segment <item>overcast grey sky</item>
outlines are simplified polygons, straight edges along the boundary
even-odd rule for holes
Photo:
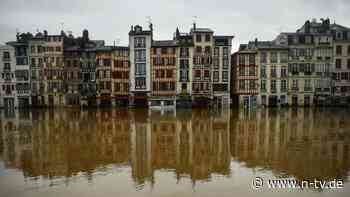
[[[119,45],[128,45],[128,33],[131,24],[147,25],[147,16],[151,16],[154,27],[154,39],[171,39],[177,25],[183,31],[189,31],[193,21],[193,16],[197,16],[197,27],[210,27],[219,35],[235,35],[233,46],[237,48],[238,44],[253,40],[256,36],[260,40],[271,40],[281,31],[294,31],[308,19],[317,18],[317,19],[329,17],[332,21],[350,27],[350,0],[233,0],[138,0],[56,0],[0,0],[0,43],[15,39],[16,29],[22,32],[36,32],[36,30],[48,30],[49,34],[56,34],[60,32],[62,22],[64,22],[64,31],[70,30],[76,36],[81,34],[82,29],[88,28],[91,39],[103,39],[108,44],[113,44],[113,40],[120,40]]]

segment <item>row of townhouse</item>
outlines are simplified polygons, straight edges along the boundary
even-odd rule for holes
[[[63,31],[57,35],[49,35],[46,31],[35,34],[27,33],[17,34],[17,40],[1,47],[1,55],[0,70],[1,76],[0,107],[10,108],[33,107],[79,106],[107,106],[122,105],[160,107],[188,106],[229,105],[230,101],[231,51],[233,36],[222,36],[214,35],[214,31],[208,28],[197,28],[195,23],[189,33],[181,33],[177,27],[172,40],[153,40],[153,27],[150,23],[149,30],[144,30],[140,25],[132,26],[129,35],[129,46],[106,46],[103,40],[90,40],[88,31],[84,30],[82,36],[76,38],[71,34],[67,34]]]
[[[230,104],[230,67],[231,61],[230,54],[233,36],[220,36],[214,35],[214,31],[208,28],[197,28],[195,23],[189,33],[180,32],[177,27],[172,40],[153,40],[153,27],[151,23],[149,29],[145,31],[140,25],[132,26],[129,34],[130,64],[130,105],[139,106],[148,106],[156,108],[197,105],[195,106],[205,106],[214,104],[222,106]]]
[[[252,41],[247,44],[241,44],[238,51],[232,55],[232,92],[233,103],[242,106],[302,106],[325,105],[350,105],[350,29],[346,27],[336,24],[331,24],[329,19],[322,19],[321,23],[314,20],[305,22],[303,26],[295,32],[282,32],[272,41]]]

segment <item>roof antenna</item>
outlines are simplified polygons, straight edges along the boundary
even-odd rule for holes
[[[62,22],[60,23],[61,27],[61,31],[65,30],[64,29],[64,22]]]
[[[193,21],[193,29],[196,29],[196,22],[198,18],[198,16],[194,16],[192,17]]]

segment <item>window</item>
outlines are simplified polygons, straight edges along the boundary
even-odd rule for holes
[[[249,76],[255,76],[256,72],[255,73],[255,68],[256,67],[253,66],[249,67]]]
[[[167,54],[167,48],[161,48],[161,54]]]
[[[249,64],[251,65],[255,65],[255,55],[254,54],[250,54],[249,57]]]
[[[266,73],[266,66],[262,65],[261,68],[261,76],[262,78],[266,78],[267,74]]]
[[[210,73],[209,70],[204,70],[204,78],[209,78],[210,77]]]
[[[210,54],[211,52],[211,47],[210,46],[206,46],[205,48],[205,52],[206,54]]]
[[[222,74],[222,81],[224,82],[228,82],[228,71],[223,71]]]
[[[277,52],[271,52],[270,55],[271,55],[270,58],[270,62],[273,63],[277,63],[278,61],[278,59]]]
[[[135,89],[145,89],[146,87],[146,78],[142,77],[138,77],[136,78],[135,79]]]
[[[168,78],[172,78],[173,74],[173,70],[167,70],[166,73],[166,77]]]
[[[215,47],[214,50],[214,56],[219,56],[219,47]]]
[[[215,58],[214,59],[214,64],[213,62],[214,66],[213,64],[214,68],[215,69],[219,69],[219,58],[217,57]]]
[[[196,42],[201,42],[202,38],[203,37],[199,34],[197,34],[196,37]]]
[[[188,57],[189,55],[189,48],[180,48],[180,56],[183,57]]]
[[[336,59],[336,68],[339,69],[341,68],[341,59]]]
[[[288,52],[281,52],[280,55],[280,62],[283,63],[287,63],[288,61]]]
[[[190,73],[186,70],[180,70],[180,81],[188,81],[188,73]]]
[[[146,64],[142,63],[137,63],[135,67],[135,74],[138,75],[145,75],[146,73]]]
[[[223,56],[228,56],[228,47],[223,47]]]
[[[196,53],[202,53],[202,47],[198,46],[196,48]]]
[[[219,82],[219,72],[218,71],[214,71],[213,74],[213,81],[215,82]]]
[[[263,51],[260,53],[260,62],[263,63],[267,63],[267,52]]]
[[[261,80],[261,91],[266,91],[266,80]]]
[[[281,77],[287,77],[287,68],[286,67],[282,67],[281,70]]]
[[[195,70],[195,77],[196,79],[200,79],[201,77],[201,71],[199,70]]]
[[[311,82],[311,80],[310,79],[306,79],[305,82],[304,87],[304,91],[312,91]]]
[[[347,50],[349,56],[350,54],[350,44],[348,47],[348,52]]]
[[[134,47],[137,48],[144,48],[146,47],[145,38],[146,37],[135,37],[134,40]]]
[[[271,77],[273,78],[277,77],[277,73],[276,66],[272,66],[271,69]]]
[[[239,55],[239,65],[245,65],[245,56],[243,55]]]
[[[249,89],[251,90],[255,90],[255,81],[253,80],[249,80]]]
[[[245,88],[245,80],[239,80],[239,88],[240,90],[244,90]]]
[[[298,90],[298,80],[296,79],[295,78],[292,82],[292,89],[294,90]]]
[[[240,66],[239,69],[239,76],[245,76],[245,67],[244,66]]]
[[[350,69],[350,59],[347,59],[347,69]]]
[[[180,62],[180,69],[189,69],[189,60],[187,59],[181,59]]]
[[[223,69],[228,69],[229,65],[229,61],[228,58],[223,58]]]
[[[146,60],[146,50],[142,49],[143,50],[135,50],[135,61],[138,62],[145,62]]]
[[[276,84],[276,80],[271,80],[271,92],[274,93],[277,91]]]
[[[336,55],[342,55],[342,46],[341,45],[337,45],[336,48]]]
[[[281,80],[281,92],[286,92],[287,90],[287,80]]]
[[[211,35],[210,34],[206,34],[205,36],[205,40],[206,42],[210,42],[211,40]]]

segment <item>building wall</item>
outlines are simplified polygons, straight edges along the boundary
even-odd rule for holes
[[[151,72],[150,51],[152,42],[152,38],[151,34],[142,34],[142,28],[139,33],[136,35],[130,35],[129,38],[130,58],[129,56],[130,64],[130,89],[131,93],[140,92],[150,92],[151,90]],[[146,66],[145,71],[146,71],[145,75],[140,75],[140,77],[145,77],[146,81],[145,87],[143,88],[135,88],[135,80],[136,76],[135,71],[135,67],[137,62],[135,60],[135,51],[138,49],[147,51],[145,53],[145,61],[142,61],[143,64],[144,62]],[[144,38],[145,40],[145,47],[135,48],[135,38]],[[136,31],[135,29],[132,31]]]
[[[194,98],[199,97],[203,97],[208,99],[212,99],[212,91],[211,74],[211,70],[214,41],[212,32],[192,32],[194,44],[193,68],[192,72],[193,76],[192,89],[192,97]],[[204,40],[207,34],[211,40],[208,41]],[[207,52],[205,52],[205,47],[209,47],[211,49]],[[197,36],[201,37],[200,41],[197,40]],[[199,53],[198,48],[202,48]]]
[[[59,35],[48,35],[46,37],[44,57],[44,89],[45,105],[50,107],[59,106],[65,106],[65,98],[64,75],[64,64],[63,55],[64,41],[64,37]]]
[[[193,69],[193,58],[194,50],[193,46],[192,46],[181,45],[176,48],[176,56],[177,56],[176,60],[177,70],[176,68],[177,76],[177,80],[176,90],[178,95],[191,95],[192,93]],[[185,61],[188,62],[188,68],[184,69],[181,68],[181,61]],[[181,73],[179,72],[186,72],[187,74],[187,79],[181,79]],[[185,50],[188,50],[188,57],[186,53],[182,55],[180,53],[182,47],[184,51]],[[186,89],[182,89],[185,88],[182,86],[186,86]]]
[[[273,106],[277,106],[287,104],[288,98],[288,53],[288,49],[262,49],[258,51],[257,60],[258,68],[260,68],[259,76],[260,80],[258,103],[260,105]]]
[[[151,75],[152,89],[151,96],[155,99],[162,97],[167,97],[174,100],[176,95],[176,47],[152,47],[151,54]]]
[[[217,98],[216,102],[222,104],[222,105],[226,105],[230,104],[230,92],[231,70],[231,48],[232,38],[234,37],[225,37],[225,38],[218,39],[220,38],[215,38],[215,43],[213,51],[213,61],[211,78],[213,85],[213,96]],[[228,43],[221,43],[221,41],[225,41]]]
[[[129,78],[130,74],[129,55],[129,51],[127,47],[119,49],[118,48],[113,51],[112,73],[112,94],[117,100],[121,99],[125,99],[124,100],[128,98],[129,90]]]
[[[7,106],[5,102],[10,98],[13,102],[13,106],[14,108],[18,107],[17,92],[15,88],[16,84],[15,72],[16,66],[15,55],[15,51],[13,47],[8,45],[4,46],[0,46],[0,99],[0,108],[8,107]],[[8,55],[4,53],[9,53],[9,57],[5,57]]]
[[[350,43],[349,41],[341,40],[337,40],[334,44],[333,51],[334,57],[333,66],[334,64],[332,71],[333,73],[334,87],[333,89],[335,98],[336,97],[344,97],[344,99],[349,98],[350,96]],[[337,47],[341,47],[341,51],[337,51]],[[340,61],[340,65],[337,64],[337,61]]]

